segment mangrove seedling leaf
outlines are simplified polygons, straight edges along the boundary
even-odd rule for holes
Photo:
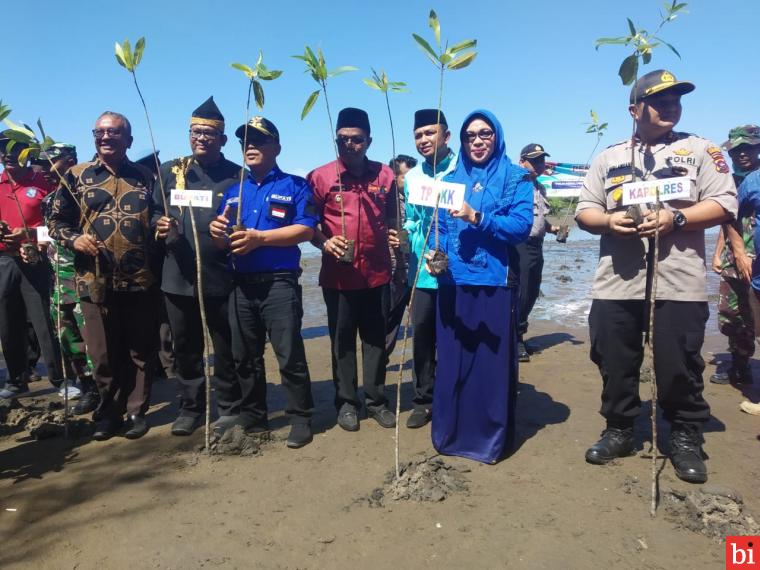
[[[137,42],[135,46],[134,55],[134,59],[133,66],[136,68],[139,64],[142,58],[143,53],[145,46],[145,38],[141,37]]]
[[[463,69],[472,63],[478,53],[473,51],[461,55],[454,60],[448,64],[447,68],[451,70]]]
[[[301,116],[301,121],[305,118],[311,110],[316,102],[321,91],[317,90],[310,95],[305,104],[302,111]]]
[[[624,85],[631,85],[636,77],[638,70],[638,58],[636,54],[628,56],[624,59],[619,69],[618,75],[619,75]]]
[[[255,102],[258,108],[262,110],[264,106],[264,93],[263,89],[261,85],[257,80],[253,80],[253,87]]]
[[[614,38],[606,37],[595,39],[595,49],[598,50],[602,45],[623,44],[628,44],[632,38],[628,37],[618,37]]]
[[[642,59],[644,65],[649,64],[652,58],[651,48],[649,50],[642,52]]]
[[[632,37],[637,35],[637,31],[631,19],[629,18],[627,18],[627,23],[628,21],[629,29]]]
[[[123,52],[127,70],[133,73],[134,69],[133,56],[132,54],[131,45],[127,38],[123,43]]]
[[[124,55],[123,49],[119,42],[115,42],[115,56],[118,62],[122,67],[127,68],[127,64]]]
[[[259,75],[260,79],[270,81],[268,80],[273,80],[278,78],[282,75],[283,71],[279,70],[266,70],[264,73],[260,72]]]
[[[373,80],[365,78],[363,78],[363,82],[368,86],[373,89],[374,89],[382,91],[381,87]]]
[[[18,156],[18,164],[21,166],[25,166],[28,160],[29,156],[33,149],[34,148],[28,147],[27,147],[20,151],[20,152]]]
[[[342,66],[332,70],[327,73],[327,77],[332,77],[348,72],[357,71],[358,68],[351,66]]]
[[[427,41],[423,38],[416,34],[411,34],[417,43],[430,59],[437,67],[440,63],[438,56]]]
[[[440,50],[441,45],[440,36],[440,24],[439,20],[435,11],[431,9],[429,15],[429,26],[434,32],[435,39],[438,46]]]
[[[461,42],[454,45],[447,49],[448,52],[452,54],[456,54],[457,52],[476,47],[477,43],[477,40],[471,39],[469,40],[465,40]]]
[[[253,70],[248,66],[244,64],[238,63],[232,63],[231,66],[232,67],[241,71],[246,74],[246,76],[250,79],[252,79],[254,74]],[[296,57],[298,56],[293,56]]]

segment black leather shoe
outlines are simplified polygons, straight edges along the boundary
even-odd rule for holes
[[[416,407],[408,417],[406,423],[406,427],[412,429],[417,429],[422,427],[431,421],[432,415],[432,409],[421,407]]]
[[[199,424],[199,416],[196,417],[180,415],[172,424],[171,433],[176,436],[190,436],[197,428]]]
[[[375,419],[380,426],[384,428],[394,428],[396,425],[396,418],[393,412],[392,412],[385,406],[367,410],[368,417]]]
[[[343,429],[347,431],[359,431],[359,422],[357,410],[352,405],[344,404],[339,411],[337,421],[338,425]]]
[[[587,462],[598,465],[605,464],[617,458],[633,455],[634,451],[633,428],[624,429],[609,427],[603,431],[600,440],[593,445],[586,451],[585,458]]]
[[[517,353],[519,362],[530,362],[530,356],[527,350],[525,345],[523,341],[518,341],[517,346]]]
[[[286,443],[288,448],[300,448],[310,443],[313,439],[312,431],[309,423],[303,422],[292,424],[288,438]]]
[[[123,424],[123,420],[120,418],[106,418],[97,422],[96,430],[93,435],[93,439],[100,441],[104,441],[109,439],[115,435],[121,428]]]
[[[100,402],[99,394],[95,391],[91,391],[89,392],[85,392],[72,408],[72,414],[77,416],[86,414],[94,411],[98,406]]]
[[[130,415],[128,421],[128,428],[124,435],[128,439],[138,439],[145,435],[148,431],[148,426],[145,417],[140,415]]]
[[[687,482],[700,484],[706,482],[708,477],[707,473],[707,469],[703,459],[704,455],[701,446],[701,436],[695,432],[678,429],[671,432],[670,441],[670,445],[671,449],[670,456],[672,464],[679,479]]]

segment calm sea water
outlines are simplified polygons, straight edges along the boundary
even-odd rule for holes
[[[531,320],[545,320],[554,322],[563,327],[586,327],[591,302],[590,295],[591,286],[598,259],[599,237],[587,233],[575,227],[571,231],[566,244],[557,243],[552,235],[547,236],[544,245],[544,255],[545,259],[541,294],[531,315]],[[304,294],[304,328],[308,337],[310,329],[315,332],[326,326],[326,316],[321,291],[318,286],[318,275],[321,253],[308,243],[302,246],[305,269],[302,279]],[[716,318],[719,276],[710,270],[707,274],[707,285],[710,308],[710,319],[707,326],[708,333],[717,332]],[[707,260],[711,259],[719,228],[712,228],[706,232]]]

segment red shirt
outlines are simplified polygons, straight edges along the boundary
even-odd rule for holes
[[[44,223],[41,206],[42,200],[51,190],[41,174],[28,169],[24,174],[13,183],[8,175],[7,171],[3,171],[0,177],[0,219],[7,223],[11,230],[24,227],[24,221],[29,229],[40,226]],[[0,242],[0,251],[7,250],[6,246]],[[36,232],[31,232],[32,241],[36,240]],[[20,204],[21,214],[19,211]]]
[[[336,162],[343,186],[343,203],[346,228],[346,238],[355,240],[355,253],[352,265],[340,263],[330,254],[324,254],[319,279],[320,286],[334,289],[351,290],[373,288],[389,283],[391,276],[391,260],[388,243],[388,229],[394,227],[396,215],[396,191],[394,173],[389,167],[378,162],[367,160],[364,174],[356,178],[348,172],[341,161]],[[322,231],[327,238],[342,234],[340,207],[340,197],[335,160],[312,171],[307,178],[313,189],[315,202],[318,210]]]

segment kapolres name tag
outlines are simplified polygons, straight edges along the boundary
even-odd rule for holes
[[[689,177],[676,177],[670,178],[634,182],[623,184],[622,189],[623,193],[622,202],[625,206],[636,204],[656,203],[658,196],[661,202],[680,199],[689,199],[691,195],[691,181]]]

